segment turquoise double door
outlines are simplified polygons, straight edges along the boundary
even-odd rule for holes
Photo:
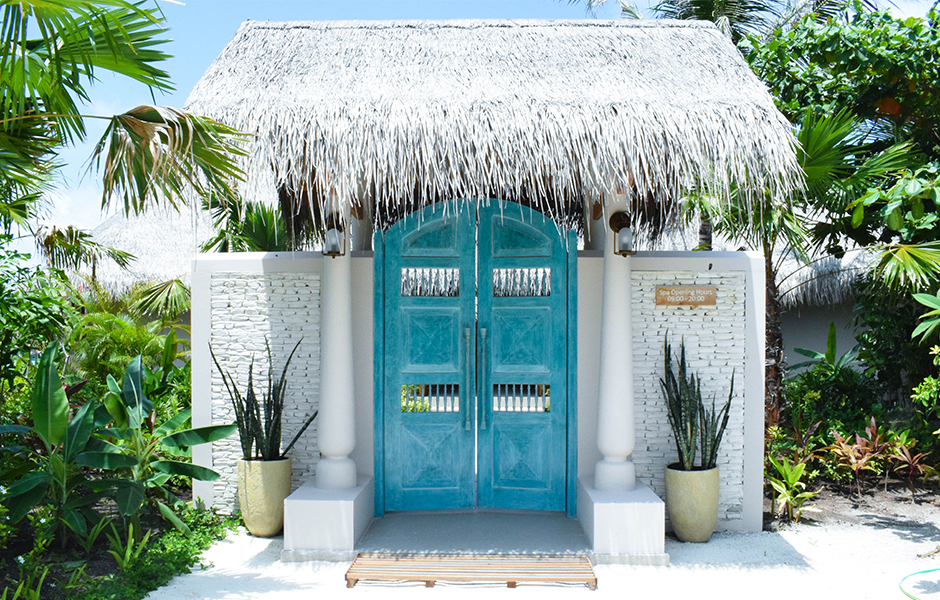
[[[569,260],[564,238],[550,219],[516,204],[495,203],[457,215],[429,207],[397,223],[386,233],[382,261],[384,282],[383,321],[384,331],[382,465],[380,472],[385,511],[490,507],[565,511],[570,484],[568,380],[569,316]]]

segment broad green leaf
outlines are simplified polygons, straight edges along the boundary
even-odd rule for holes
[[[903,217],[900,208],[895,208],[890,211],[887,217],[886,222],[887,227],[894,231],[898,231],[902,228],[903,224]]]
[[[99,429],[104,427],[114,419],[110,414],[106,406],[101,404],[95,409],[94,422],[94,429]]]
[[[178,475],[190,477],[202,481],[216,481],[220,476],[218,473],[211,469],[194,464],[181,462],[160,460],[150,463],[154,470],[173,475]]]
[[[174,431],[184,424],[191,416],[191,409],[184,409],[166,421],[154,430],[154,436],[160,436],[168,434]]]
[[[28,426],[18,425],[0,425],[0,435],[5,434],[13,433],[18,434],[25,434],[29,432],[32,428]]]
[[[107,452],[84,452],[77,455],[74,460],[75,464],[98,469],[113,469],[134,467],[138,464],[138,460],[134,457],[126,455]]]
[[[905,187],[905,191],[908,196],[917,196],[923,189],[923,185],[918,179],[914,178],[907,183]]]
[[[63,521],[77,534],[84,538],[87,534],[87,524],[86,520],[82,514],[76,510],[72,509],[66,509],[62,517]]]
[[[84,450],[94,427],[94,413],[91,409],[91,402],[86,402],[76,413],[68,427],[64,447],[65,462],[69,462],[80,452]]]
[[[34,428],[37,433],[45,443],[49,452],[61,443],[68,427],[69,417],[69,409],[68,400],[54,362],[58,352],[57,343],[52,343],[45,349],[40,360],[36,373],[32,394],[32,405]]]
[[[102,403],[116,425],[120,429],[126,429],[128,425],[127,411],[121,396],[110,391],[102,397]]]
[[[163,439],[163,444],[170,447],[185,447],[212,442],[228,437],[237,430],[237,423],[230,423],[232,424],[210,426],[186,430],[170,435]]]
[[[144,377],[141,357],[137,356],[128,366],[125,371],[123,388],[121,394],[125,404],[128,408],[128,417],[131,429],[140,427],[153,410],[152,402],[144,394],[142,382]]]
[[[9,487],[4,498],[4,504],[9,511],[8,516],[10,521],[16,523],[45,498],[47,490],[52,483],[51,477],[44,471],[34,471],[29,473]]]
[[[118,480],[123,482],[116,487],[114,495],[119,512],[125,517],[133,515],[139,511],[144,501],[144,488],[142,484],[136,481]]]
[[[187,536],[191,536],[192,532],[190,528],[176,516],[172,509],[160,501],[156,501],[157,506],[162,516],[176,528]]]
[[[859,203],[855,208],[853,212],[851,221],[852,227],[857,228],[863,224],[864,220],[864,204]]]
[[[936,310],[940,310],[940,295],[936,296],[928,294],[918,293],[914,293],[913,297],[916,301],[926,306]]]
[[[108,373],[107,380],[107,384],[109,391],[117,395],[120,395],[122,391],[120,387],[114,378]]]

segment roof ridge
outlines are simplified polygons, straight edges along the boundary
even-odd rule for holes
[[[659,19],[614,20],[606,19],[456,19],[452,20],[366,20],[302,21],[260,21],[246,20],[240,28],[265,29],[283,29],[298,28],[321,29],[372,29],[405,28],[425,29],[446,28],[464,29],[504,27],[508,28],[563,27],[618,28],[654,28],[658,29],[675,28],[716,29],[714,23],[706,21]]]

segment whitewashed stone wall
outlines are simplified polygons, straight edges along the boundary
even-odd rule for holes
[[[282,447],[286,446],[300,428],[307,416],[317,409],[320,379],[320,274],[307,272],[293,273],[267,273],[217,272],[211,274],[210,295],[210,343],[220,364],[235,380],[243,394],[247,386],[249,368],[253,358],[255,391],[265,390],[267,379],[266,338],[270,344],[276,371],[279,375],[291,350],[301,341],[287,372],[287,388],[282,425]],[[213,445],[212,464],[222,477],[213,484],[214,505],[224,510],[237,510],[236,487],[236,462],[241,456],[241,447],[236,434]],[[319,455],[317,448],[317,421],[313,422],[288,455],[293,459],[292,490],[314,474]],[[211,414],[214,422],[233,421],[234,416],[230,400],[214,363],[211,367]]]
[[[633,271],[634,382],[637,440],[634,458],[638,479],[649,483],[660,498],[664,496],[664,467],[678,458],[660,385],[664,370],[663,340],[668,333],[674,355],[678,356],[680,343],[684,338],[689,369],[701,378],[703,397],[708,403],[714,396],[717,409],[728,399],[732,374],[736,377],[729,421],[719,453],[720,490],[719,521],[734,521],[742,518],[744,497],[744,419],[745,305],[746,281],[744,272],[709,273]],[[716,286],[716,306],[668,306],[655,304],[655,287],[672,285],[691,286]]]

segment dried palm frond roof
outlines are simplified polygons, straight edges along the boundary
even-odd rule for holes
[[[873,258],[866,249],[856,248],[846,251],[843,256],[815,255],[803,261],[785,247],[774,252],[774,267],[776,271],[776,280],[782,306],[789,310],[806,307],[829,306],[852,301],[856,297],[858,281],[871,271]],[[690,223],[673,226],[654,239],[636,238],[637,249],[641,251],[691,251],[699,245],[698,234],[699,221],[696,216]],[[712,247],[714,251],[730,251],[751,249],[744,239],[728,239],[716,232],[713,236]]]
[[[190,285],[193,260],[199,251],[199,245],[214,234],[210,213],[200,210],[183,210],[178,212],[172,208],[155,206],[138,215],[125,215],[121,213],[111,216],[92,231],[93,239],[100,244],[129,252],[137,258],[125,270],[109,259],[101,259],[94,268],[94,278],[108,291],[115,294],[124,293],[136,284],[160,282],[179,278],[185,285]],[[92,268],[85,266],[78,273],[83,276],[92,277]]]
[[[770,193],[784,198],[802,186],[791,128],[734,46],[710,23],[682,21],[502,21],[292,22],[246,22],[195,86],[186,108],[256,135],[245,164],[248,178],[242,193],[251,200],[268,196],[274,188],[287,187],[319,214],[340,213],[361,201],[379,228],[407,211],[441,199],[494,197],[525,200],[555,217],[616,190],[626,190],[636,203],[667,214],[670,201],[694,186],[720,199],[734,186],[744,193]]]

